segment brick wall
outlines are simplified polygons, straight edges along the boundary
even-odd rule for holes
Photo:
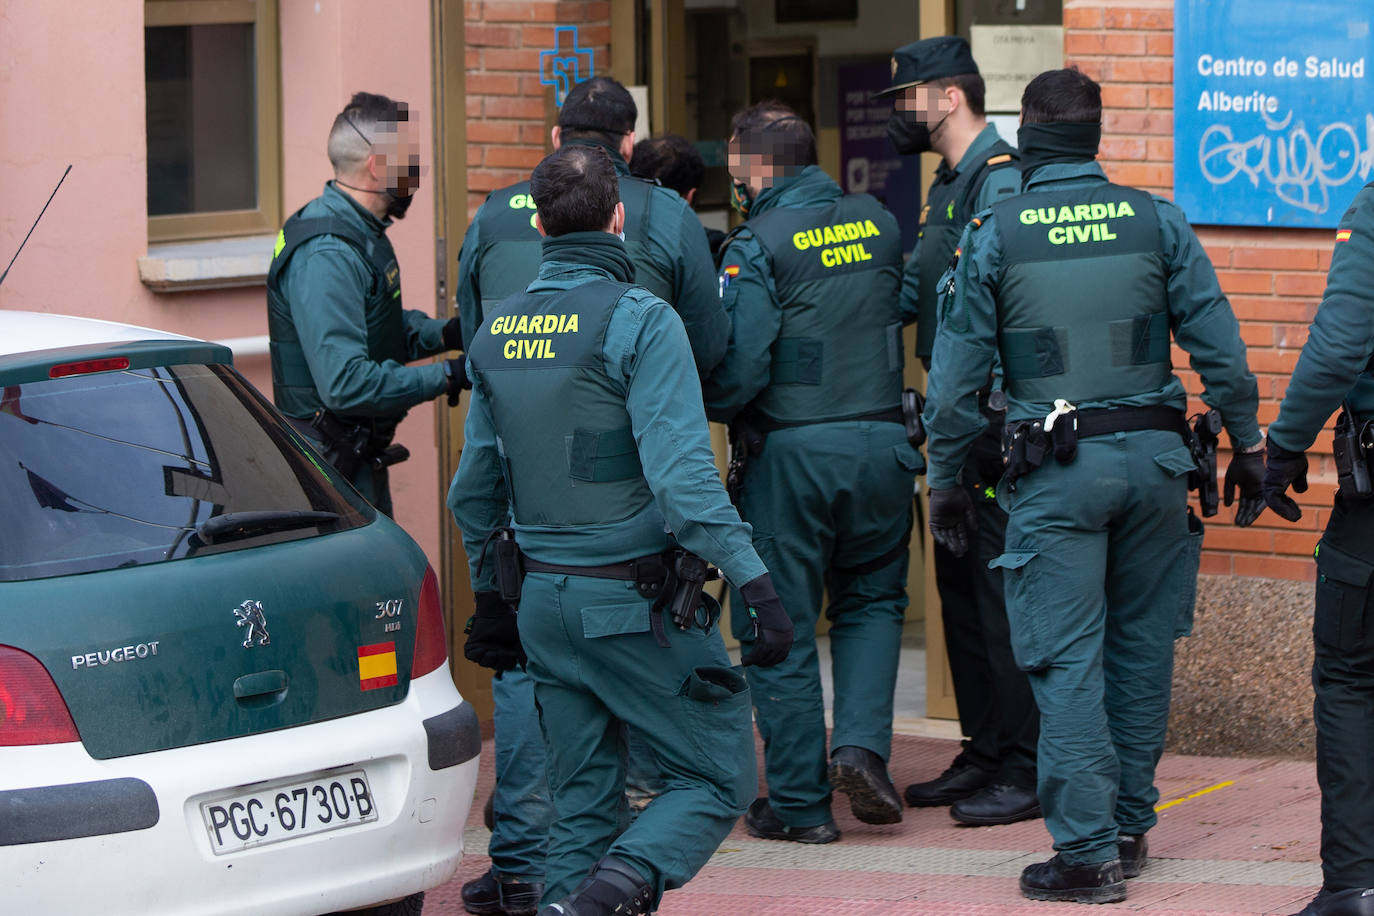
[[[1064,11],[1066,60],[1102,83],[1104,111],[1103,165],[1112,180],[1173,197],[1173,0],[1065,0]],[[1328,230],[1198,228],[1198,232],[1241,324],[1250,367],[1259,380],[1261,427],[1272,422],[1323,292],[1334,239]],[[1335,484],[1329,429],[1310,451],[1309,492],[1294,495],[1303,507],[1303,518],[1291,525],[1267,510],[1250,529],[1235,528],[1226,507],[1208,525],[1202,567],[1204,573],[1311,579],[1316,574],[1310,556],[1329,515]],[[1199,380],[1187,367],[1186,355],[1175,346],[1174,360],[1191,396],[1190,412],[1201,409]]]
[[[554,110],[552,90],[539,81],[539,53],[555,47],[555,29],[560,26],[578,26],[578,46],[593,48],[595,73],[604,74],[609,70],[610,4],[607,0],[532,0],[520,3],[506,0],[468,0],[465,7],[468,200],[469,219],[490,191],[524,180],[545,154],[548,130]]]

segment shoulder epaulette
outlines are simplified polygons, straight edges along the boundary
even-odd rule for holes
[[[986,162],[987,167],[995,167],[1004,165],[1014,161],[1014,157],[1008,153],[1003,153],[991,157]]]

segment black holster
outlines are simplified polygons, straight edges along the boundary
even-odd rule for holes
[[[743,475],[751,457],[761,453],[767,436],[749,416],[742,414],[737,416],[729,425],[730,460],[727,468],[726,481],[726,493],[733,504],[738,504]]]
[[[1040,466],[1051,451],[1050,438],[1039,421],[1021,421],[1005,425],[1003,432],[1004,477],[1009,488],[1015,489],[1016,481]]]
[[[317,433],[321,442],[323,455],[346,479],[353,480],[365,464],[377,471],[409,459],[410,453],[403,445],[393,444],[394,426],[388,431],[380,432],[374,422],[345,419],[328,410],[319,410],[310,421],[310,425]]]
[[[1216,454],[1223,422],[1219,412],[1213,409],[1194,416],[1187,439],[1196,469],[1188,474],[1188,486],[1197,492],[1201,511],[1204,517],[1212,517],[1218,513],[1219,499],[1217,481],[1217,463]]]
[[[1366,500],[1374,496],[1374,484],[1371,480],[1371,457],[1374,446],[1371,435],[1371,421],[1357,422],[1347,405],[1340,414],[1335,425],[1333,444],[1333,458],[1337,469],[1339,492],[1347,499]]]
[[[905,388],[902,393],[901,407],[903,421],[907,438],[913,448],[918,448],[926,441],[927,435],[923,423],[924,397],[914,388]]]

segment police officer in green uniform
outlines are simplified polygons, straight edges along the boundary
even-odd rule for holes
[[[1317,774],[1321,791],[1323,888],[1298,916],[1374,916],[1374,772],[1374,740],[1370,712],[1374,702],[1374,602],[1370,599],[1374,568],[1374,502],[1365,443],[1374,442],[1369,426],[1374,410],[1374,186],[1362,188],[1340,222],[1325,293],[1267,439],[1268,466],[1263,486],[1266,502],[1278,515],[1295,522],[1303,513],[1285,490],[1307,490],[1305,452],[1332,413],[1341,409],[1334,440],[1339,487],[1326,529],[1315,554],[1318,575],[1313,631],[1315,654],[1312,679],[1315,690],[1314,718],[1317,730]]]
[[[967,552],[974,521],[972,502],[958,479],[971,444],[986,424],[975,396],[999,359],[1007,394],[1008,465],[997,494],[1009,513],[1004,553],[993,562],[1006,571],[1006,603],[1015,660],[1027,673],[1042,716],[1038,752],[1038,794],[1058,855],[1022,871],[1021,892],[1031,899],[1108,902],[1126,898],[1125,876],[1137,875],[1148,857],[1145,834],[1156,821],[1154,775],[1168,720],[1174,638],[1190,631],[1202,529],[1187,510],[1187,477],[1195,464],[1185,440],[1185,392],[1170,363],[1170,331],[1205,384],[1204,401],[1219,411],[1236,449],[1226,473],[1226,504],[1241,490],[1235,523],[1248,526],[1263,508],[1257,383],[1247,367],[1239,329],[1213,269],[1184,216],[1172,203],[1108,182],[1094,159],[1100,142],[1101,88],[1076,69],[1043,72],[1024,91],[1018,143],[1026,193],[997,203],[966,228],[942,305],[926,407],[931,531],[956,554]]]
[[[903,619],[914,480],[923,462],[908,440],[902,412],[902,321],[898,301],[902,253],[896,219],[868,194],[847,195],[816,165],[815,138],[807,123],[780,103],[761,103],[734,116],[729,152],[736,204],[746,218],[721,249],[720,285],[734,324],[730,349],[706,384],[708,415],[734,426],[739,511],[754,527],[754,545],[770,568],[795,626],[796,643],[785,664],[749,672],[758,725],[764,740],[769,795],[756,800],[744,819],[751,834],[766,838],[825,844],[840,838],[831,813],[831,788],[847,793],[855,816],[868,823],[894,823],[902,818],[902,805],[886,771]],[[834,679],[834,729],[829,756],[815,635],[825,593]],[[731,594],[733,631],[747,647],[752,622],[738,592]]]
[[[988,422],[961,474],[976,508],[979,523],[974,548],[960,558],[936,543],[934,550],[936,582],[940,596],[946,648],[964,739],[960,753],[938,778],[908,786],[904,797],[913,806],[951,805],[954,819],[970,825],[1005,824],[1040,815],[1034,788],[1038,713],[1025,676],[1016,666],[1011,652],[1000,569],[989,569],[988,563],[1002,553],[1007,516],[995,499],[995,485],[1001,475],[1000,442],[1002,427],[1002,392],[989,383],[979,392],[980,406]],[[895,95],[888,134],[899,153],[914,155],[934,149],[942,158],[923,208],[920,235],[903,275],[902,304],[907,321],[917,320],[917,353],[927,368],[936,331],[937,282],[953,256],[961,232],[973,215],[1021,189],[1016,153],[987,121],[984,110],[985,85],[965,38],[943,35],[904,46],[893,52],[893,86],[879,95]]]
[[[434,320],[421,311],[402,308],[398,262],[385,230],[406,212],[420,179],[418,142],[409,123],[406,103],[359,91],[332,123],[327,149],[335,174],[322,193],[287,220],[279,234],[267,277],[269,333],[274,402],[296,429],[311,440],[380,512],[392,514],[387,467],[409,454],[391,442],[409,407],[447,393],[452,406],[467,383],[461,358],[413,367],[404,363],[463,346],[458,319]]]
[[[637,108],[628,90],[607,76],[581,82],[568,93],[551,134],[553,146],[582,145],[604,149],[615,165],[620,196],[626,210],[625,241],[636,282],[674,306],[684,323],[699,373],[719,362],[728,340],[728,320],[721,305],[714,271],[699,221],[673,191],[630,176],[625,160],[633,148]],[[546,779],[543,746],[534,705],[532,681],[518,669],[493,680],[496,779],[492,805],[495,818],[489,845],[492,870],[464,884],[462,898],[469,913],[516,916],[533,913],[543,890],[544,857],[552,811]],[[456,305],[470,339],[494,303],[525,289],[539,269],[541,236],[534,225],[535,207],[528,180],[491,193],[475,216],[460,250]],[[630,734],[631,790],[646,795],[658,789],[652,758],[638,737]]]
[[[544,250],[537,279],[524,291],[493,305],[470,345],[468,368],[475,385],[465,430],[465,448],[447,500],[463,533],[478,604],[466,652],[492,668],[511,667],[527,655],[548,761],[548,778],[557,817],[550,827],[543,914],[634,916],[654,909],[664,890],[682,886],[713,853],[757,789],[747,681],[729,662],[715,620],[719,607],[701,592],[700,558],[716,565],[743,592],[755,624],[745,664],[775,664],[788,654],[791,623],[715,470],[692,354],[682,323],[666,302],[629,282],[634,268],[619,234],[626,222],[611,158],[596,147],[566,144],[537,167],[530,179]],[[666,778],[665,789],[618,838],[617,803],[626,782],[620,754],[620,722],[647,739]],[[487,537],[509,519],[523,560],[523,588],[515,615],[493,583],[494,568],[510,565],[483,561]]]

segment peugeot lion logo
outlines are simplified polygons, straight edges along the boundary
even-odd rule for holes
[[[270,639],[261,601],[246,600],[238,608],[234,609],[234,613],[238,619],[236,625],[240,627],[248,627],[247,635],[242,644],[246,649],[253,646],[255,641],[257,646],[264,646],[270,644]]]

